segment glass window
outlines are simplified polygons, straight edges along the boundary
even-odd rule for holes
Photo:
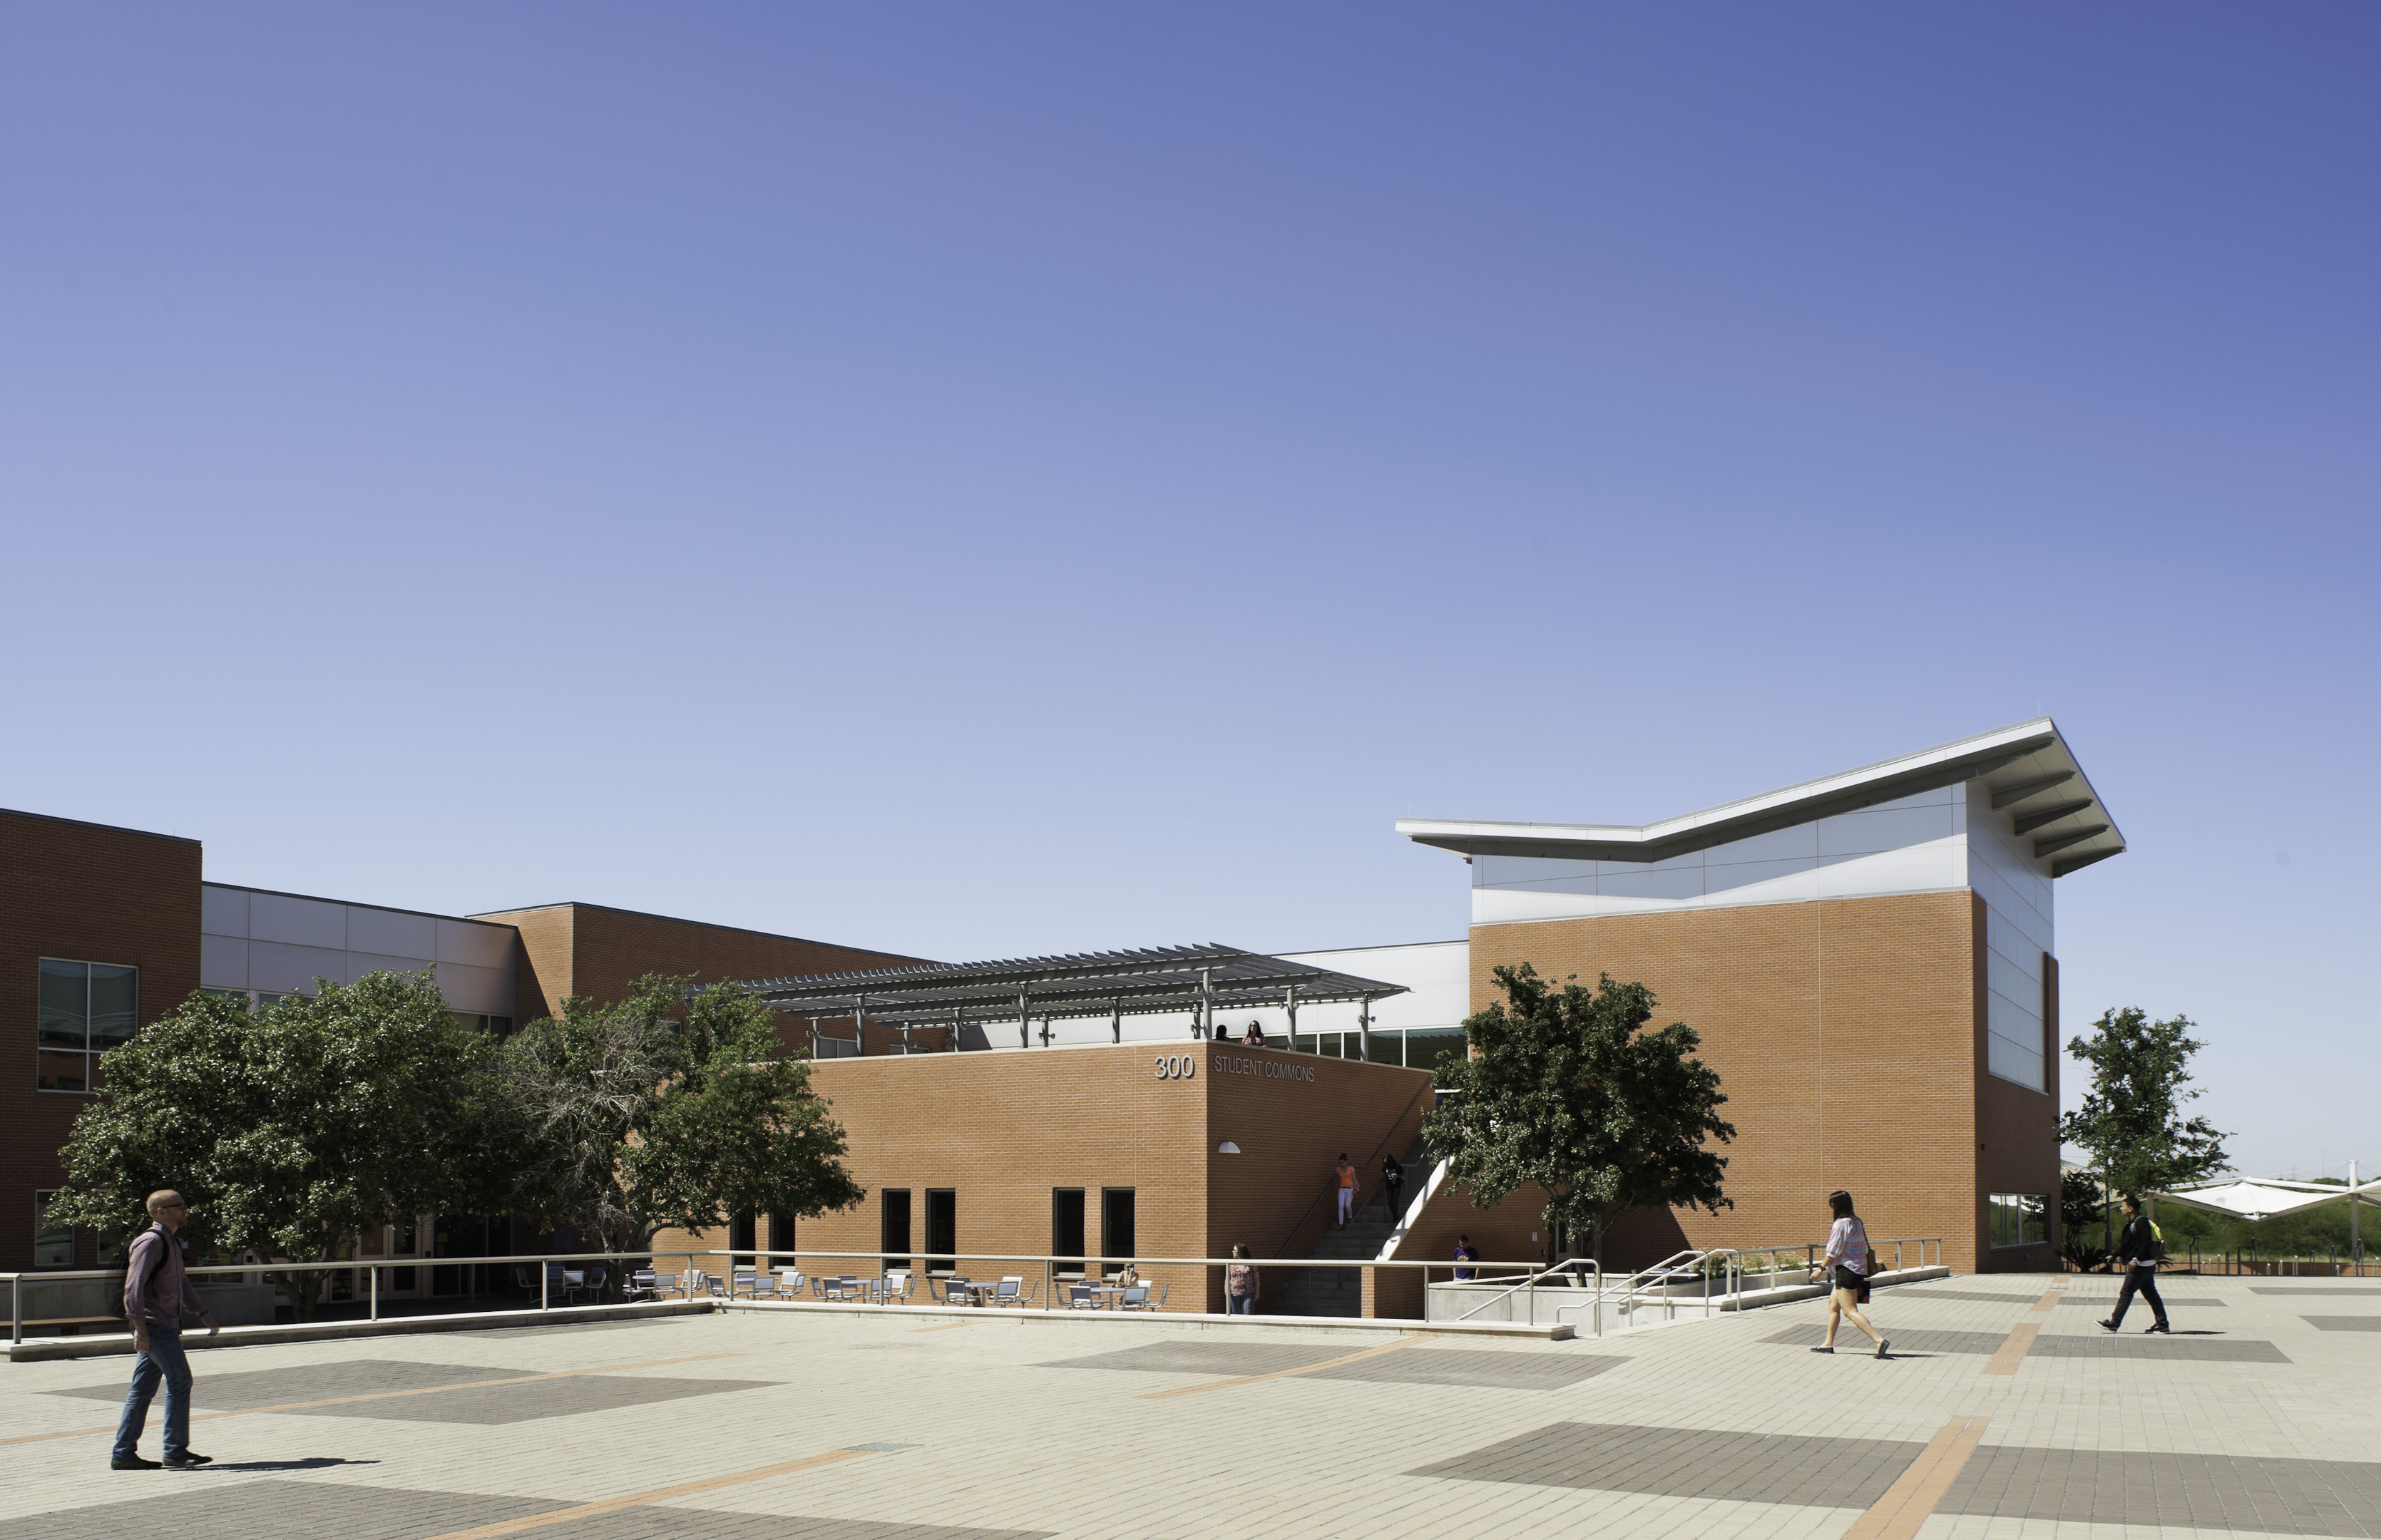
[[[98,1088],[98,1056],[131,1039],[138,1028],[138,969],[133,967],[46,958],[39,959],[39,1008],[36,1075],[37,1090],[86,1094]]]
[[[82,1051],[88,1048],[88,964],[43,958],[40,961],[40,1010],[39,1039],[42,1046]]]
[[[42,1190],[35,1193],[35,1247],[34,1266],[39,1267],[72,1267],[75,1258],[75,1234],[71,1228],[53,1227],[48,1216],[49,1204],[56,1195],[55,1190]]]
[[[1990,1246],[1996,1249],[2037,1245],[2046,1242],[2046,1199],[2044,1195],[1996,1193],[1990,1196]]]
[[[1451,1058],[1461,1058],[1467,1050],[1467,1041],[1461,1027],[1411,1030],[1407,1033],[1406,1051],[1406,1067],[1435,1070],[1438,1065]]]

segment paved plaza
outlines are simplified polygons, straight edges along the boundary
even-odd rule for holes
[[[1895,1349],[1884,1363],[1848,1327],[1833,1358],[1812,1354],[1824,1311],[1816,1302],[1594,1340],[1470,1340],[1233,1326],[740,1312],[653,1320],[229,1349],[197,1353],[195,1447],[220,1461],[203,1472],[111,1473],[105,1460],[128,1361],[121,1357],[0,1364],[0,1533],[56,1540],[155,1534],[195,1540],[721,1537],[782,1540],[1021,1540],[1027,1536],[1755,1535],[1985,1537],[2381,1534],[2381,1286],[2288,1279],[2168,1279],[2175,1336],[2145,1337],[2139,1305],[2118,1338],[2094,1325],[2114,1299],[2114,1279],[2001,1276],[1883,1290],[1872,1310]]]

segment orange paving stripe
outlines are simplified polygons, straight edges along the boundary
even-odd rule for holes
[[[2006,1341],[1982,1372],[1988,1375],[2013,1375],[2019,1363],[2026,1355],[2040,1328],[2039,1323],[2026,1322],[2014,1326]]]
[[[2058,1302],[2062,1290],[2054,1288],[2045,1291],[2030,1309],[2034,1312],[2046,1313],[2052,1311]]]
[[[1843,1540],[1912,1540],[1949,1488],[1978,1445],[1988,1418],[1968,1416],[1947,1423],[1906,1471],[1847,1533]]]
[[[193,1414],[189,1420],[194,1423],[258,1414],[442,1393],[456,1390],[513,1385],[714,1360],[742,1355],[737,1352],[721,1352],[607,1366],[289,1402],[239,1410]],[[0,1438],[0,1447],[116,1432],[115,1424],[101,1426]]]
[[[713,1477],[507,1521],[498,1522],[433,1536],[430,1540],[486,1540],[536,1529],[574,1522],[623,1509],[673,1499],[859,1458],[869,1451],[840,1449],[745,1472]]]
[[[1379,1356],[1406,1348],[1420,1340],[1421,1337],[1404,1337],[1391,1343],[1304,1366],[1144,1394],[1137,1399],[1167,1399],[1282,1378],[1298,1376]]]

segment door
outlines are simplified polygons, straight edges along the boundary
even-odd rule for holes
[[[885,1189],[881,1191],[880,1252],[886,1253],[885,1270],[909,1270],[911,1264],[911,1192],[907,1189]]]
[[[734,1254],[731,1259],[734,1268],[751,1269],[754,1265],[754,1253],[758,1246],[756,1213],[748,1212],[733,1216],[730,1223],[729,1248]]]
[[[1051,1253],[1056,1258],[1080,1258],[1086,1254],[1085,1213],[1085,1191],[1078,1188],[1053,1189],[1053,1207]],[[1082,1277],[1082,1263],[1060,1260],[1054,1265],[1058,1277],[1072,1278]]]
[[[1102,1192],[1102,1228],[1099,1254],[1113,1261],[1132,1258],[1135,1254],[1135,1191],[1131,1189],[1105,1188]]]
[[[925,1246],[928,1253],[926,1266],[931,1271],[953,1272],[956,1251],[956,1190],[930,1190],[925,1192]]]

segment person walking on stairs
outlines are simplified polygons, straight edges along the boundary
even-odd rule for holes
[[[2155,1317],[2147,1333],[2170,1333],[2169,1320],[2154,1277],[2163,1242],[2156,1225],[2143,1215],[2139,1198],[2128,1194],[2121,1202],[2127,1219],[2118,1240],[2117,1258],[2127,1264],[2125,1277],[2113,1315],[2097,1323],[2110,1332],[2118,1331],[2136,1292],[2147,1300]]]
[[[1344,1151],[1339,1156],[1337,1169],[1337,1228],[1345,1228],[1349,1221],[1357,1188],[1357,1172]]]
[[[1889,1343],[1858,1308],[1868,1290],[1868,1276],[1874,1269],[1874,1261],[1862,1221],[1855,1214],[1850,1192],[1838,1189],[1827,1197],[1833,1219],[1823,1264],[1830,1272],[1832,1284],[1825,1344],[1811,1351],[1832,1354],[1840,1319],[1846,1315],[1875,1343],[1874,1357],[1886,1358]]]

